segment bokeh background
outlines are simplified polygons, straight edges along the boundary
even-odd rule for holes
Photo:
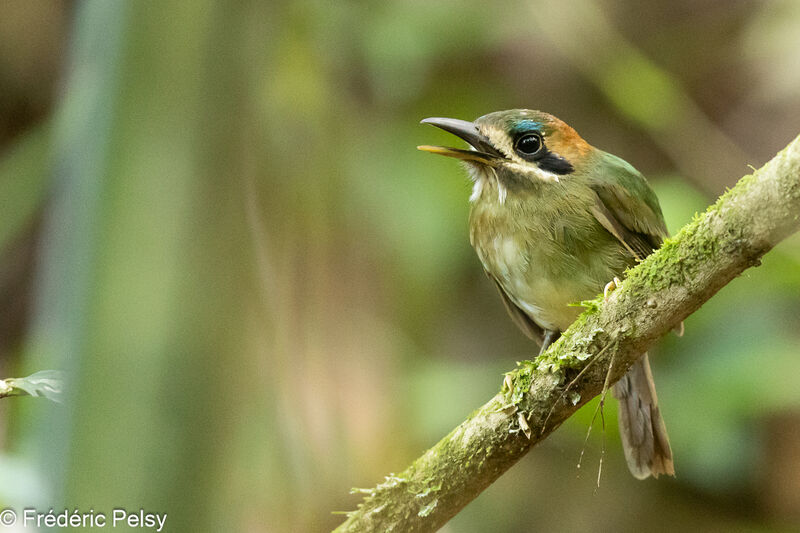
[[[388,0],[384,2],[322,1],[161,2],[4,0],[0,15],[0,377],[23,376],[42,369],[61,368],[70,375],[68,401],[61,405],[33,397],[0,400],[0,506],[168,512],[168,531],[322,531],[334,528],[360,500],[349,488],[369,486],[400,470],[499,390],[503,373],[536,350],[512,325],[467,242],[468,181],[456,162],[418,152],[414,146],[449,142],[448,134],[417,124],[428,115],[470,119],[501,108],[526,107],[547,110],[573,125],[590,143],[625,158],[647,175],[659,195],[670,230],[675,232],[753,166],[760,166],[800,132],[800,4],[795,0],[579,0],[568,2]],[[627,473],[616,430],[615,404],[605,408],[605,430],[596,422],[580,470],[576,466],[596,403],[586,407],[445,526],[444,531],[790,531],[800,527],[800,239],[795,235],[688,319],[684,338],[666,337],[650,355],[679,473],[675,479],[636,481]],[[603,478],[595,486],[603,446]]]

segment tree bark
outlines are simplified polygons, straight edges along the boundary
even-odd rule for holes
[[[583,304],[588,308],[547,352],[534,361],[525,361],[509,374],[500,392],[399,474],[389,474],[383,482],[370,489],[353,489],[365,494],[364,500],[335,531],[433,531],[437,530],[584,404],[603,391],[604,383],[615,383],[644,352],[745,269],[760,265],[760,258],[777,243],[800,228],[800,136],[763,167],[740,180],[737,185],[639,265],[629,271],[623,283],[604,301],[602,296]]]

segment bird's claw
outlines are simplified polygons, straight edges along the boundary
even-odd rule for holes
[[[615,276],[612,280],[605,285],[603,292],[604,297],[604,301],[608,301],[609,294],[619,287],[622,284],[618,277]]]

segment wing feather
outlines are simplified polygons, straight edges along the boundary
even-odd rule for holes
[[[592,176],[589,184],[596,194],[596,204],[591,209],[594,216],[639,262],[660,246],[663,240],[668,234],[661,210],[657,198],[644,177],[624,160],[610,154],[603,153],[599,172]]]
[[[490,273],[486,271],[487,276],[494,282],[497,288],[500,293],[505,307],[512,320],[523,333],[541,346],[543,341],[544,331],[542,327],[537,324],[519,307],[515,304],[497,279]]]

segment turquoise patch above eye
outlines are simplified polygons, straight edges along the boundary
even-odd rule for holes
[[[512,133],[517,134],[524,132],[533,131],[539,131],[543,125],[539,122],[534,120],[527,119],[523,119],[514,124],[512,128]]]

